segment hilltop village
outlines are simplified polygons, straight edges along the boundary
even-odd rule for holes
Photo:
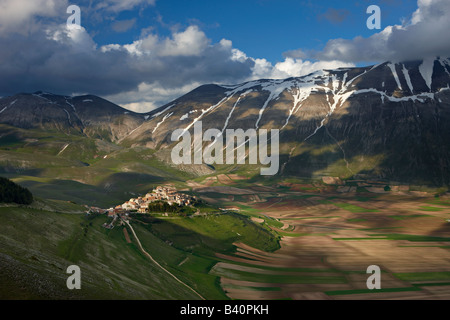
[[[153,203],[160,202],[168,204],[170,206],[177,206],[181,207],[193,205],[197,200],[196,197],[177,192],[176,188],[169,186],[159,186],[142,197],[132,198],[123,203],[105,210],[100,208],[92,207],[88,207],[90,213],[95,213],[106,214],[110,217],[114,217],[118,215],[122,216],[126,216],[130,213],[135,212],[144,214],[150,212],[149,206]]]
[[[170,206],[176,204],[182,207],[191,205],[196,199],[194,196],[190,196],[182,193],[177,192],[177,189],[173,187],[167,186],[162,187],[158,186],[151,193],[147,193],[144,197],[132,198],[122,204],[117,206],[113,209],[115,213],[122,213],[125,211],[136,211],[139,213],[149,213],[149,206],[152,202],[161,201],[167,202]],[[111,211],[112,207],[108,210]]]
[[[149,213],[149,205],[154,202],[161,201],[165,202],[170,205],[177,205],[182,207],[191,205],[196,201],[196,197],[184,194],[177,192],[176,188],[169,186],[157,186],[151,193],[147,193],[144,197],[132,198],[124,203],[113,208],[107,210],[108,215],[122,214],[128,212]]]

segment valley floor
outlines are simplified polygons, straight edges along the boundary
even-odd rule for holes
[[[237,251],[231,255],[217,255],[222,261],[214,266],[211,272],[221,277],[221,285],[231,299],[356,299],[360,300],[377,299],[450,299],[450,202],[449,198],[417,197],[389,194],[377,195],[369,193],[339,194],[309,194],[292,192],[280,193],[275,197],[264,198],[264,193],[258,192],[263,201],[252,203],[234,203],[252,216],[257,223],[267,224],[281,236],[281,249],[270,253],[255,249],[241,243],[236,243]],[[366,282],[370,275],[365,272],[371,264],[381,267],[381,290],[368,290]]]
[[[288,300],[355,299],[360,300],[383,299],[450,299],[450,198],[428,196],[420,197],[397,193],[376,194],[367,192],[343,193],[326,192],[311,188],[302,189],[237,184],[232,187],[228,185],[195,186],[191,192],[218,207],[231,209],[229,213],[189,217],[137,215],[131,217],[132,230],[128,225],[118,225],[110,230],[101,226],[110,220],[105,215],[86,217],[83,213],[84,207],[60,200],[43,200],[30,207],[4,206],[0,208],[0,282],[3,288],[0,292],[1,299],[197,299],[201,297],[211,300],[234,299]],[[83,271],[83,291],[69,292],[64,284],[67,277],[66,268],[72,264],[80,265]],[[367,267],[377,265],[381,270],[381,290],[368,290],[366,283],[368,278]],[[149,254],[157,263],[144,256],[142,249]]]

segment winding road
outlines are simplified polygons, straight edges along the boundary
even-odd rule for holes
[[[203,297],[197,292],[192,288],[179,279],[169,271],[162,266],[147,252],[144,249],[132,226],[131,225],[128,220],[123,220],[130,228],[132,232],[134,237],[136,240],[141,251],[155,264],[160,268],[167,273],[172,277],[178,282],[186,287],[192,291],[199,297],[203,300],[207,300]]]

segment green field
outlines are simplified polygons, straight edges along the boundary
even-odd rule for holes
[[[1,270],[0,275],[2,286],[0,290],[0,297],[4,299],[163,299],[197,298],[191,292],[182,287],[161,270],[152,264],[140,253],[135,244],[128,244],[124,239],[123,228],[117,227],[109,231],[101,226],[107,220],[105,216],[93,217],[89,219],[79,214],[59,213],[30,208],[14,208],[2,207],[0,211],[1,224],[0,229],[1,240],[0,248]],[[82,273],[82,289],[71,291],[65,285],[67,277],[66,268],[73,264],[80,266]]]
[[[0,298],[11,299],[198,299],[193,293],[178,283],[155,265],[140,252],[135,242],[127,243],[124,236],[123,227],[118,226],[111,230],[103,228],[102,223],[112,220],[103,215],[87,215],[83,213],[83,207],[66,201],[50,200],[39,200],[29,207],[21,206],[8,206],[0,207],[0,261],[0,281],[2,285],[0,292]],[[233,242],[240,241],[265,250],[275,250],[279,247],[277,238],[265,229],[251,222],[248,218],[235,214],[222,214],[203,217],[167,219],[146,217],[140,217],[132,223],[143,246],[157,261],[184,282],[209,299],[227,299],[219,284],[218,277],[209,273],[211,269],[218,261],[214,254],[218,252],[232,253],[234,249]],[[82,271],[82,290],[70,291],[64,286],[67,278],[65,271],[72,264],[79,265]]]
[[[214,252],[230,252],[234,250],[233,242],[242,242],[258,249],[270,252],[279,249],[278,239],[272,233],[250,221],[247,217],[234,213],[227,213],[225,214],[216,214],[186,218],[175,218],[171,219],[155,218],[143,215],[136,215],[136,219],[147,223],[146,228],[158,236],[165,240],[173,242],[174,246],[186,251],[201,252],[211,254]]]
[[[450,238],[444,237],[426,236],[420,235],[398,234],[369,234],[370,237],[350,238],[333,238],[333,240],[340,241],[350,241],[355,240],[353,241],[362,240],[404,240],[412,242],[450,242]]]
[[[395,273],[394,275],[398,278],[405,281],[446,281],[450,280],[450,272],[420,272],[416,273]]]
[[[415,214],[413,215],[395,215],[389,216],[392,218],[396,220],[404,220],[418,218],[429,217],[433,217],[429,215],[419,214]]]
[[[347,210],[353,213],[373,212],[378,212],[378,210],[374,209],[368,209],[364,208],[354,205],[346,203],[331,203],[334,204],[336,206],[345,210]]]
[[[215,267],[212,272],[216,275],[223,276],[230,279],[250,281],[252,282],[280,284],[342,284],[347,282],[344,276],[339,274],[330,276],[321,276],[297,273],[292,273],[291,275],[271,274],[261,274],[254,272],[247,272],[238,270],[226,269],[228,268]]]
[[[383,289],[383,288],[375,290],[366,289],[344,290],[331,291],[327,291],[324,293],[330,296],[342,295],[363,294],[379,294],[393,292],[404,292],[419,291],[422,289],[415,287],[403,287],[399,288],[389,288]]]
[[[450,202],[444,196],[417,201],[406,210],[389,209],[397,200],[393,194],[374,194],[359,186],[356,194],[336,194],[334,186],[328,186],[313,177],[303,179],[278,176],[261,178],[258,166],[218,165],[213,175],[210,171],[197,173],[182,167],[172,166],[161,160],[162,152],[124,144],[116,144],[76,134],[15,129],[0,125],[0,174],[29,189],[36,200],[31,206],[0,205],[0,299],[199,299],[197,295],[171,277],[141,252],[130,230],[131,244],[126,241],[123,225],[109,230],[101,226],[110,219],[103,215],[85,215],[85,205],[107,208],[146,193],[158,185],[169,184],[201,199],[206,198],[212,203],[202,202],[185,217],[174,214],[131,215],[131,224],[144,248],[160,265],[207,299],[229,299],[227,289],[258,291],[288,297],[297,286],[332,296],[370,293],[356,284],[366,275],[364,270],[344,270],[330,262],[325,251],[339,248],[344,252],[353,244],[338,241],[382,240],[384,245],[395,245],[394,240],[411,241],[411,246],[449,248],[436,242],[450,242],[444,230]],[[383,288],[381,292],[415,291],[426,285],[443,285],[450,282],[449,272],[404,273],[389,274],[399,280],[410,282],[407,288]],[[73,264],[80,265],[82,272],[82,291],[71,291],[66,288],[66,268]],[[230,186],[247,190],[243,195],[196,190],[208,186]],[[419,227],[433,222],[433,236],[420,235],[421,229],[407,229],[416,222]],[[235,174],[248,179],[224,180],[206,180],[220,174]],[[344,170],[348,174],[343,160],[322,169]],[[366,228],[357,233],[347,233],[355,226],[347,223],[359,223]],[[219,209],[226,207],[239,207],[238,213]],[[226,283],[223,278],[244,282],[236,284]],[[236,243],[243,243],[255,249],[251,250]],[[283,240],[286,245],[277,255]],[[359,167],[354,158],[351,166]],[[265,284],[260,288],[251,282]],[[290,225],[283,231],[284,221]],[[323,230],[335,232],[318,233]],[[326,150],[311,150],[318,153]],[[383,200],[388,204],[384,209]]]
[[[421,206],[419,210],[424,211],[438,212],[446,209],[443,208],[430,206]]]

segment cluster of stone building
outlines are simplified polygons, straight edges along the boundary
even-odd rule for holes
[[[188,206],[192,204],[196,200],[195,196],[188,195],[177,192],[176,188],[169,186],[157,186],[151,193],[147,193],[144,197],[132,198],[124,203],[113,208],[107,209],[108,215],[112,216],[118,214],[123,214],[132,211],[136,211],[139,213],[149,213],[149,204],[153,202],[160,201],[166,202],[170,205]]]

